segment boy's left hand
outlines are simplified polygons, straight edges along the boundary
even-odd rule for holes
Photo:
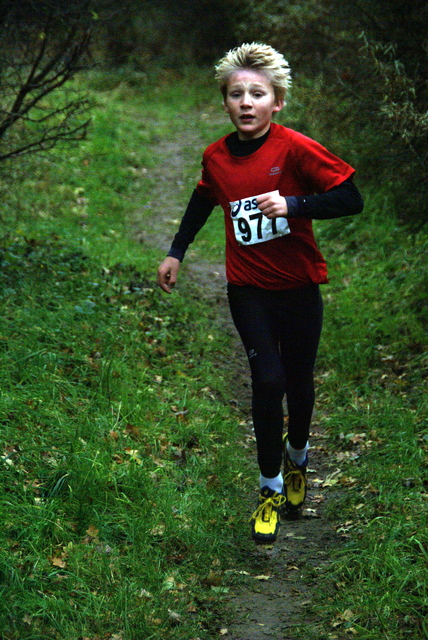
[[[278,217],[286,217],[288,212],[287,201],[286,203],[285,197],[281,196],[278,192],[268,192],[257,197],[257,203],[259,208],[266,217],[271,219]]]

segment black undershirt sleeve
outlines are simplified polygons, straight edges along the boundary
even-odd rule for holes
[[[301,217],[313,219],[330,219],[359,214],[363,209],[364,205],[362,197],[358,189],[352,181],[348,179],[324,193],[312,195],[292,197],[286,197],[289,212],[288,218]]]
[[[207,198],[203,196],[195,189],[191,197],[177,232],[174,238],[170,249],[168,255],[182,261],[185,253],[188,247],[193,241],[197,233],[204,225],[211,213],[215,205]]]

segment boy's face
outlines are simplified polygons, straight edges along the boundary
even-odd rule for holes
[[[270,81],[262,71],[244,69],[235,72],[229,77],[224,105],[226,111],[237,130],[239,139],[244,140],[250,140],[264,135],[269,129],[273,113],[281,110],[283,106],[283,100],[276,100],[273,87]]]

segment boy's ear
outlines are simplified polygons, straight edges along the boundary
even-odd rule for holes
[[[228,113],[229,111],[225,100],[222,101],[222,106],[224,110]]]
[[[279,99],[275,101],[273,112],[279,112],[284,106],[284,99]]]

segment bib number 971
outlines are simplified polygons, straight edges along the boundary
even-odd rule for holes
[[[249,245],[267,241],[290,233],[288,222],[285,218],[276,218],[270,219],[263,215],[257,204],[257,195],[230,203],[231,211],[231,215],[234,227],[235,236],[238,242],[243,245]]]

